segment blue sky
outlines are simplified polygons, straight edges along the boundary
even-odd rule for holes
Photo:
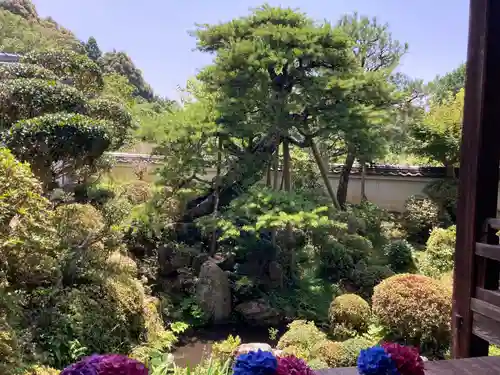
[[[146,79],[153,87],[157,93],[173,99],[178,98],[177,87],[182,85],[202,67],[211,62],[211,57],[194,51],[195,41],[187,32],[193,29],[195,23],[215,23],[247,14],[249,8],[261,5],[263,1],[249,0],[148,0],[33,0],[41,16],[51,16],[61,24],[75,32],[78,38],[86,40],[91,34],[95,37],[103,51],[115,49],[126,51],[143,72]],[[395,38],[409,43],[409,53],[403,58],[401,70],[414,77],[430,80],[453,69],[465,60],[468,28],[468,0],[288,0],[274,1],[268,0],[269,4],[299,8],[317,20],[327,19],[335,23],[343,14],[358,11],[361,15],[376,16],[380,21],[388,22]]]

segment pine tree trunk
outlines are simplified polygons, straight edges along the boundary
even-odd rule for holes
[[[311,146],[312,152],[321,174],[323,181],[331,200],[334,207],[340,210],[340,206],[338,201],[331,183],[328,177],[328,171],[325,166],[324,161],[321,155],[316,143],[311,139]]]
[[[219,202],[219,187],[221,171],[222,157],[222,140],[219,136],[218,142],[217,165],[216,175],[215,180],[214,186],[215,200],[213,213],[214,219],[217,215],[218,208]],[[217,230],[213,230],[210,248],[209,255],[212,256],[216,253],[217,249]]]
[[[364,163],[362,164],[361,183],[361,202],[363,202],[367,201],[366,190],[366,164]]]
[[[343,168],[339,177],[339,183],[337,191],[337,199],[340,207],[344,208],[347,201],[347,196],[349,179],[350,175],[355,159],[355,153],[353,149],[349,148],[347,156]]]
[[[273,178],[273,189],[276,190],[280,190],[280,187],[278,186],[279,180],[279,146],[275,153],[273,159],[273,167],[274,171]],[[272,229],[271,234],[271,241],[274,247],[275,245],[276,247],[277,241],[276,243],[277,235],[276,229]]]
[[[276,131],[265,136],[258,142],[256,143],[251,151],[246,153],[232,163],[225,174],[221,175],[218,194],[215,194],[215,190],[212,187],[207,193],[188,202],[186,212],[182,218],[182,222],[187,223],[192,223],[195,219],[212,214],[216,199],[216,195],[218,195],[218,203],[219,209],[226,207],[234,200],[256,183],[262,179],[266,169],[270,162],[272,154],[277,150],[281,140],[280,132]]]
[[[291,162],[290,147],[289,142],[286,138],[283,142],[283,168],[284,190],[289,193],[292,191],[291,170]],[[289,259],[289,263],[290,275],[294,274],[295,266],[294,239],[293,238],[293,229],[291,224],[287,224],[286,231],[286,246],[287,252]]]

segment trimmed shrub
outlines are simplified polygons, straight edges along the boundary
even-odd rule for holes
[[[319,251],[319,276],[327,279],[332,282],[337,282],[349,275],[349,273],[353,268],[355,263],[351,254],[345,246],[332,236],[327,239],[327,243],[322,246]]]
[[[420,267],[423,274],[430,276],[435,277],[444,273],[452,270],[454,265],[454,257],[456,238],[456,226],[452,226],[446,229],[440,228],[434,228],[427,242],[427,246],[426,251],[422,259]]]
[[[388,278],[375,287],[372,303],[372,308],[374,315],[382,327],[386,329],[390,336],[396,339],[402,339],[414,345],[421,347],[426,344],[441,346],[449,344],[450,336],[451,297],[449,289],[445,287],[437,280],[422,275],[406,274],[400,274]]]
[[[342,366],[344,361],[345,355],[345,351],[343,346],[341,342],[337,342],[329,340],[324,341],[320,342],[314,346],[312,352],[312,356],[319,359],[327,364],[329,368],[334,368]]]
[[[413,253],[414,249],[407,241],[403,239],[398,239],[400,240],[395,240],[384,246],[383,251],[388,260],[390,268],[397,273],[413,272],[416,268],[413,258]]]
[[[344,294],[334,299],[330,306],[329,312],[330,328],[332,334],[336,339],[341,340],[355,336],[358,334],[367,332],[371,316],[371,312],[369,304],[362,298],[355,294]]]
[[[362,261],[356,265],[354,269],[352,269],[349,278],[350,282],[357,288],[357,294],[364,298],[368,299],[372,296],[374,287],[380,283],[383,280],[395,274],[389,267],[382,265],[372,265]]]
[[[288,331],[284,333],[277,344],[277,348],[283,350],[286,348],[288,352],[292,350],[296,353],[290,353],[307,360],[310,352],[314,345],[321,341],[326,340],[326,334],[321,331],[315,326],[314,322],[308,322],[304,320],[296,320],[289,324]]]
[[[361,351],[361,350],[365,349],[374,345],[374,342],[366,338],[362,337],[356,337],[347,340],[341,343],[342,347],[342,356],[338,367],[352,367],[356,366],[358,357]]]
[[[124,191],[123,195],[128,201],[134,205],[137,205],[145,202],[152,198],[152,191],[151,184],[145,181],[139,181],[135,181],[127,184],[123,186]]]
[[[431,199],[419,196],[411,196],[405,203],[405,210],[403,214],[403,225],[410,239],[419,243],[425,243],[430,235],[430,231],[439,224],[439,217],[440,213],[439,206],[431,200]]]

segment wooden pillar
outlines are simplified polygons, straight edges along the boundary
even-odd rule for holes
[[[457,226],[457,240],[455,256],[452,327],[453,331],[453,339],[452,354],[454,358],[488,355],[488,343],[473,334],[471,303],[477,286],[489,289],[497,289],[499,276],[497,263],[475,255],[475,244],[480,240],[482,229],[487,218],[496,217],[499,174],[500,102],[500,0],[470,0],[469,37],[467,59],[464,113],[459,178],[459,188]]]

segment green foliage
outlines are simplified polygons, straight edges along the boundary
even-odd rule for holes
[[[22,57],[21,62],[25,63],[38,65],[52,71],[62,80],[69,80],[79,90],[88,93],[96,93],[102,91],[104,83],[101,70],[97,64],[84,55],[69,51],[53,50],[39,52],[35,51],[27,54]]]
[[[57,75],[50,70],[37,65],[32,64],[12,63],[7,64],[0,64],[0,81],[22,78],[33,79],[39,79],[53,81],[57,80]]]
[[[389,336],[398,340],[402,340],[408,344],[416,345],[424,350],[440,350],[449,345],[451,330],[450,325],[451,303],[451,291],[437,280],[422,275],[400,274],[386,279],[375,288],[372,303],[372,310],[380,325],[385,329]]]
[[[40,19],[31,13],[32,3],[25,12],[22,7],[18,7],[19,2],[9,0],[0,2],[0,24],[3,26],[0,29],[0,50],[4,52],[19,53],[28,53],[37,50],[46,50],[52,48],[57,48],[63,50],[67,50],[82,51],[81,44],[75,36],[71,32],[49,19]]]
[[[282,349],[286,353],[293,354],[300,358],[307,360],[311,357],[311,353],[315,345],[319,342],[326,340],[326,334],[321,331],[315,326],[314,322],[309,322],[302,320],[296,320],[288,325],[288,329],[280,339],[277,345],[277,349]]]
[[[124,190],[122,196],[123,197],[128,200],[131,204],[136,205],[140,204],[145,203],[152,198],[153,194],[152,188],[151,184],[145,181],[134,181],[126,184],[122,187]]]
[[[43,366],[38,366],[38,365],[30,368],[25,371],[22,375],[59,375],[60,371],[49,367]]]
[[[412,245],[407,241],[403,239],[398,240],[394,240],[384,246],[383,251],[388,260],[390,268],[397,273],[403,273],[408,272],[415,271],[416,267],[414,262],[413,255],[414,250]]]
[[[0,128],[5,129],[10,127],[16,122],[23,119],[27,119],[51,113],[60,112],[80,112],[84,105],[85,99],[81,92],[70,86],[52,81],[48,81],[37,79],[26,79],[22,78],[18,79],[5,81],[0,83]]]
[[[421,261],[420,266],[421,271],[426,275],[436,277],[452,270],[454,265],[454,258],[456,238],[456,226],[452,226],[446,229],[440,228],[435,228],[433,229],[427,242],[425,253]]]
[[[441,179],[430,182],[424,189],[424,191],[433,201],[437,203],[441,211],[440,215],[445,218],[449,217],[452,222],[456,219],[458,194],[458,179],[454,178],[444,178],[446,179]]]
[[[124,105],[117,101],[104,98],[99,98],[87,102],[84,114],[92,118],[107,121],[109,125],[109,130],[111,134],[111,150],[116,150],[122,147],[129,139],[131,135],[131,131],[135,129],[136,125],[131,114]]]
[[[225,361],[229,359],[233,359],[235,351],[241,344],[241,340],[239,336],[235,336],[229,335],[227,339],[223,341],[219,342],[213,344],[212,349],[212,357],[218,360]]]
[[[134,86],[134,96],[140,97],[149,101],[155,97],[152,89],[145,81],[141,72],[135,65],[129,56],[124,52],[118,52],[114,51],[105,53],[98,61],[104,73],[109,74],[115,73],[127,77],[130,85]]]
[[[84,46],[88,57],[92,60],[97,62],[102,55],[102,53],[99,47],[95,38],[91,36],[85,44]]]
[[[329,310],[330,330],[332,334],[337,340],[341,340],[355,336],[367,332],[371,317],[371,312],[369,304],[362,298],[354,294],[345,294],[335,298],[332,302]]]
[[[362,337],[355,337],[342,342],[342,346],[343,354],[340,367],[352,367],[356,366],[358,357],[362,349],[366,349],[374,345],[374,342],[366,338]]]
[[[425,243],[429,236],[432,229],[439,224],[440,218],[439,216],[440,212],[438,205],[431,200],[431,199],[419,196],[411,196],[405,203],[405,210],[403,214],[403,226],[408,234],[408,238],[410,241],[414,241],[418,243]]]
[[[185,368],[174,367],[174,375],[230,375],[232,372],[232,359],[229,359],[224,362],[212,358],[204,361],[198,365],[192,368],[189,366]],[[157,373],[153,372],[152,375],[160,375],[165,372],[159,372]]]
[[[388,266],[377,264],[368,264],[364,261],[358,263],[352,271],[349,279],[357,289],[357,293],[364,298],[368,299],[371,298],[375,286],[385,279],[393,275],[394,273]]]
[[[464,90],[460,89],[452,98],[446,99],[441,103],[431,102],[430,109],[426,115],[423,122],[417,123],[413,130],[413,135],[418,142],[416,152],[422,155],[428,156],[441,163],[446,167],[450,167],[455,166],[459,162],[462,125],[464,94]]]
[[[53,238],[55,234],[52,228],[51,220],[50,203],[41,195],[42,191],[40,184],[34,177],[28,165],[17,161],[8,150],[0,147],[0,239],[2,243],[0,247],[0,275],[5,276],[12,287],[32,287],[41,286],[56,280],[60,277],[54,253],[56,245]]]
[[[46,186],[50,188],[56,176],[79,169],[86,165],[92,165],[104,152],[110,144],[110,137],[108,131],[109,126],[105,121],[93,119],[89,117],[77,114],[60,113],[44,115],[33,119],[19,121],[8,130],[4,137],[5,143],[20,160],[31,162],[34,172]],[[55,163],[63,164],[56,167]]]
[[[29,314],[29,318],[35,323],[33,341],[45,354],[44,362],[58,368],[63,367],[74,361],[81,355],[96,353],[128,353],[134,344],[138,343],[143,327],[142,319],[144,299],[144,291],[139,283],[130,279],[116,277],[105,280],[101,285],[96,284],[58,290],[42,289],[37,291],[32,297],[29,305],[32,310]]]

